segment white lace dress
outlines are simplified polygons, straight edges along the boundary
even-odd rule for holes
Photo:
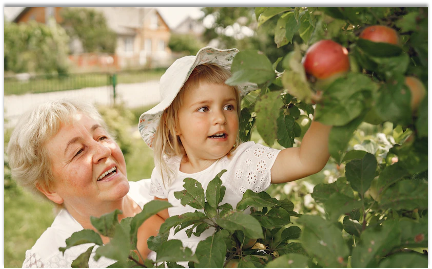
[[[246,190],[250,189],[255,192],[260,192],[265,190],[271,185],[271,169],[280,150],[267,147],[250,141],[242,144],[232,153],[230,157],[226,156],[213,163],[210,167],[197,173],[187,174],[179,171],[181,157],[174,157],[167,162],[174,167],[177,172],[177,176],[170,186],[165,188],[159,172],[154,168],[151,178],[152,182],[150,195],[169,200],[168,201],[174,206],[168,209],[170,216],[179,215],[188,212],[195,212],[196,209],[189,206],[184,206],[174,197],[174,192],[183,190],[184,178],[193,178],[200,182],[206,191],[209,182],[220,172],[224,169],[228,170],[221,177],[222,183],[226,188],[226,192],[222,204],[227,203],[231,204],[234,208],[241,199]],[[171,229],[169,239],[178,239],[182,241],[183,245],[188,247],[195,251],[197,244],[202,240],[213,234],[213,231],[208,230],[197,237],[193,235],[189,239],[184,230],[180,231],[175,235]]]
[[[63,209],[58,214],[52,224],[40,237],[32,248],[26,251],[25,261],[24,259],[23,267],[28,268],[40,268],[44,267],[55,268],[70,268],[72,263],[77,257],[88,249],[93,244],[86,244],[73,247],[65,251],[64,255],[59,251],[59,247],[65,247],[66,245],[65,240],[72,235],[72,233],[82,230],[83,228],[69,213],[67,210]],[[153,199],[153,196],[149,196],[150,179],[146,179],[136,182],[130,182],[130,189],[128,195],[142,208],[148,202]],[[114,263],[116,261],[102,257],[96,262],[91,256],[89,263],[89,268],[102,267],[106,267]],[[155,253],[151,252],[148,257],[154,260],[155,258]],[[97,247],[94,247],[92,256],[93,256]]]

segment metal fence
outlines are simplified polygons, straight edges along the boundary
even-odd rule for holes
[[[83,74],[53,75],[35,75],[19,74],[12,77],[4,77],[4,95],[10,95],[14,94],[18,95],[28,93],[36,93],[71,90],[93,87],[108,86],[112,85],[112,75],[107,73],[87,73]]]

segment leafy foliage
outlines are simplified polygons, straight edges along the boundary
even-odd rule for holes
[[[4,51],[5,71],[11,71],[17,73],[22,73],[26,72],[35,73],[60,74],[66,74],[68,70],[67,60],[68,54],[68,46],[69,38],[63,28],[58,25],[54,20],[47,24],[38,23],[34,21],[24,24],[18,24],[9,22],[4,20]]]
[[[62,25],[66,30],[67,34],[72,38],[78,38],[82,43],[85,52],[97,52],[114,53],[116,44],[116,33],[108,27],[106,20],[103,14],[93,9],[83,8],[66,7],[61,10],[63,20]]]
[[[265,192],[257,193],[247,190],[236,207],[221,203],[225,190],[220,181],[221,172],[211,183],[211,189],[204,190],[199,182],[190,178],[185,180],[185,190],[174,194],[183,204],[192,206],[196,211],[168,218],[161,228],[158,236],[149,239],[149,247],[157,253],[157,260],[146,264],[155,267],[161,261],[161,266],[178,267],[177,262],[188,261],[189,267],[295,267],[356,267],[427,266],[427,256],[421,253],[428,246],[427,217],[428,175],[427,132],[427,94],[417,110],[410,105],[411,92],[405,83],[405,76],[416,76],[427,88],[427,8],[367,7],[322,7],[314,8],[260,7],[255,9],[256,19],[261,28],[269,23],[278,29],[274,31],[276,46],[280,48],[294,42],[293,49],[282,58],[271,60],[267,55],[256,50],[239,51],[233,62],[232,76],[226,83],[236,85],[246,81],[258,83],[259,90],[251,93],[243,100],[240,123],[242,139],[249,140],[254,125],[266,144],[278,147],[291,147],[300,143],[304,134],[298,120],[315,114],[315,120],[333,126],[329,140],[330,153],[337,170],[331,181],[322,182],[313,187],[312,195],[317,209],[313,214],[298,215],[294,210],[294,204],[280,195],[278,200]],[[309,46],[322,39],[332,39],[347,48],[350,61],[350,71],[325,83],[309,76],[303,66],[302,59]],[[359,33],[367,26],[376,24],[385,25],[397,30],[402,44],[394,45],[367,42],[358,38]],[[188,236],[199,235],[210,228],[214,233],[199,243],[195,253],[183,247],[179,240],[167,240],[170,228],[176,232],[185,229]],[[251,239],[256,240],[252,248],[244,248]],[[275,70],[280,62],[283,72]],[[208,14],[217,11],[208,7]],[[227,14],[232,11],[216,8]],[[365,137],[367,128],[373,130]]]
[[[227,170],[223,170],[211,181],[205,191],[197,181],[191,178],[184,179],[184,190],[174,193],[184,205],[189,205],[201,210],[171,217],[161,226],[159,234],[155,237],[149,238],[148,243],[149,248],[157,253],[156,261],[146,260],[144,265],[135,260],[135,265],[148,266],[153,266],[166,264],[169,268],[179,266],[179,262],[189,262],[189,267],[223,267],[234,261],[261,267],[269,260],[277,261],[278,256],[290,253],[297,253],[296,259],[302,262],[307,258],[303,249],[291,241],[299,238],[301,231],[299,227],[295,226],[286,227],[290,222],[290,216],[299,216],[296,212],[292,211],[294,205],[288,200],[278,200],[271,197],[265,192],[257,193],[247,190],[234,210],[231,205],[221,204],[225,194],[225,190],[220,177]],[[89,252],[97,245],[95,260],[102,256],[118,261],[114,265],[121,267],[129,265],[132,259],[131,252],[136,250],[136,230],[148,217],[169,206],[169,203],[155,200],[148,203],[144,206],[143,211],[134,217],[117,222],[118,210],[98,218],[92,218],[92,223],[100,234],[110,237],[111,241],[104,246],[99,234],[91,230],[86,229],[75,233],[66,240],[66,247],[59,249],[63,252],[71,247],[81,244],[94,243]],[[214,234],[199,242],[195,254],[187,247],[183,247],[181,241],[173,239],[168,240],[168,234],[171,228],[177,232],[185,229],[189,237],[193,234],[197,236],[209,229],[215,230]],[[76,259],[75,263],[88,266],[89,253],[85,252]],[[244,209],[250,209],[253,214],[244,213]]]
[[[199,40],[196,36],[189,34],[175,34],[175,33],[170,36],[169,44],[168,42],[168,47],[174,52],[185,53],[183,54],[190,55],[196,55],[197,52],[203,47],[204,47],[204,43]]]

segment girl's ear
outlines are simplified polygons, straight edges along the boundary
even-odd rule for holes
[[[64,200],[63,199],[59,194],[54,191],[47,189],[49,188],[43,187],[39,184],[36,184],[36,188],[47,197],[47,198],[55,203],[60,205],[63,204]]]

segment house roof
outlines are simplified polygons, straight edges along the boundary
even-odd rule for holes
[[[136,35],[136,29],[142,28],[143,21],[145,16],[150,14],[153,12],[157,12],[162,19],[164,20],[156,8],[146,7],[84,7],[93,9],[103,13],[106,19],[108,27],[118,34],[123,35]],[[31,9],[31,7],[26,7],[12,20],[17,23],[21,17]],[[169,28],[165,21],[164,22]]]

